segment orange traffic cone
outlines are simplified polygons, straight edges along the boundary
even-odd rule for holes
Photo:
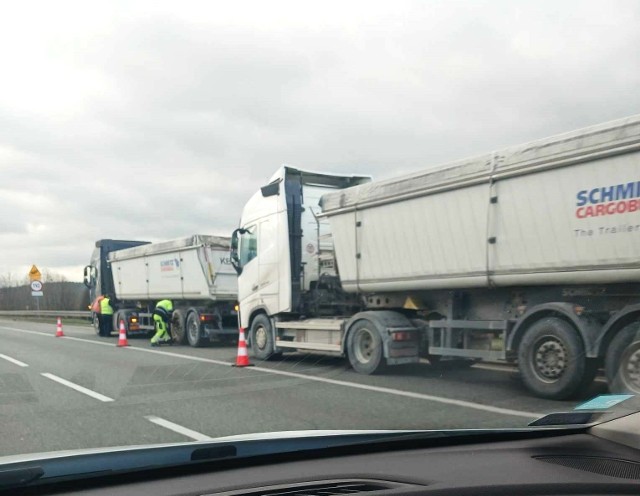
[[[117,345],[119,347],[124,347],[129,346],[127,339],[125,327],[124,320],[120,320],[119,331],[119,339]]]
[[[245,367],[254,365],[250,364],[247,351],[244,328],[240,328],[239,332],[238,349],[237,355],[236,362],[233,366],[238,367]]]
[[[61,319],[59,316],[57,319],[57,324],[55,337],[64,337],[64,336]]]

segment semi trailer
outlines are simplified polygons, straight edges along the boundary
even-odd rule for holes
[[[368,177],[317,173],[284,166],[247,201],[231,241],[231,259],[238,275],[240,325],[248,330],[250,353],[263,360],[297,350],[346,356],[357,373],[377,373],[389,366],[427,361],[434,365],[467,366],[481,360],[517,362],[524,385],[541,398],[565,399],[586,389],[603,366],[611,391],[640,393],[640,269],[640,116],[633,116],[382,181],[371,181]]]
[[[97,240],[90,264],[84,268],[84,280],[90,291],[91,301],[102,295],[112,294],[116,309],[113,316],[114,329],[118,329],[119,323],[124,322],[127,335],[148,334],[153,331],[152,310],[159,300],[168,299],[173,302],[174,309],[170,327],[173,340],[179,344],[187,343],[197,348],[211,341],[233,340],[238,337],[237,305],[237,279],[229,258],[229,237],[193,235],[185,238],[156,243],[135,241]],[[98,333],[97,320],[94,315],[94,324]]]

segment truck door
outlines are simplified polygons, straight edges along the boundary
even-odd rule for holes
[[[279,269],[277,216],[271,216],[259,220],[236,231],[232,238],[232,259],[239,274],[238,281],[238,299],[241,305],[243,325],[246,325],[250,314],[259,307],[265,310],[270,314],[278,312],[279,298]]]
[[[259,267],[257,255],[258,253],[258,231],[259,227],[257,223],[243,227],[237,238],[237,266],[240,268],[242,276],[238,278],[238,299],[244,309],[251,311],[259,304]]]
[[[258,246],[258,259],[259,269],[258,290],[260,294],[261,302],[267,309],[268,313],[271,314],[278,311],[279,283],[279,272],[277,244],[277,235],[276,216],[272,216],[260,221],[259,227]]]

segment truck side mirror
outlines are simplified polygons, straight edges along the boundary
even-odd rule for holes
[[[90,289],[94,287],[95,285],[95,267],[89,265],[84,268],[84,277],[83,281],[86,287]]]
[[[242,268],[239,253],[239,236],[247,232],[245,229],[239,228],[232,233],[231,239],[230,256],[231,264],[239,276],[242,272]]]

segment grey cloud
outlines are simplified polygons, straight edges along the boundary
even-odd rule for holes
[[[334,5],[335,16],[284,24],[226,23],[205,18],[201,24],[150,10],[143,16],[120,17],[93,36],[80,35],[74,46],[52,43],[71,85],[76,71],[89,71],[96,80],[96,89],[72,111],[62,116],[22,111],[19,100],[0,100],[0,143],[25,155],[0,164],[4,188],[48,198],[48,208],[32,209],[26,200],[16,203],[1,197],[0,208],[11,213],[0,222],[0,242],[4,253],[0,273],[37,262],[53,269],[84,266],[96,239],[106,237],[157,240],[197,233],[229,234],[236,224],[245,200],[283,163],[316,170],[367,174],[381,178],[434,166],[440,163],[638,112],[640,73],[640,5],[621,1],[614,8],[599,2],[478,2],[408,2],[388,7],[377,6],[357,18],[341,19],[341,10]]]

